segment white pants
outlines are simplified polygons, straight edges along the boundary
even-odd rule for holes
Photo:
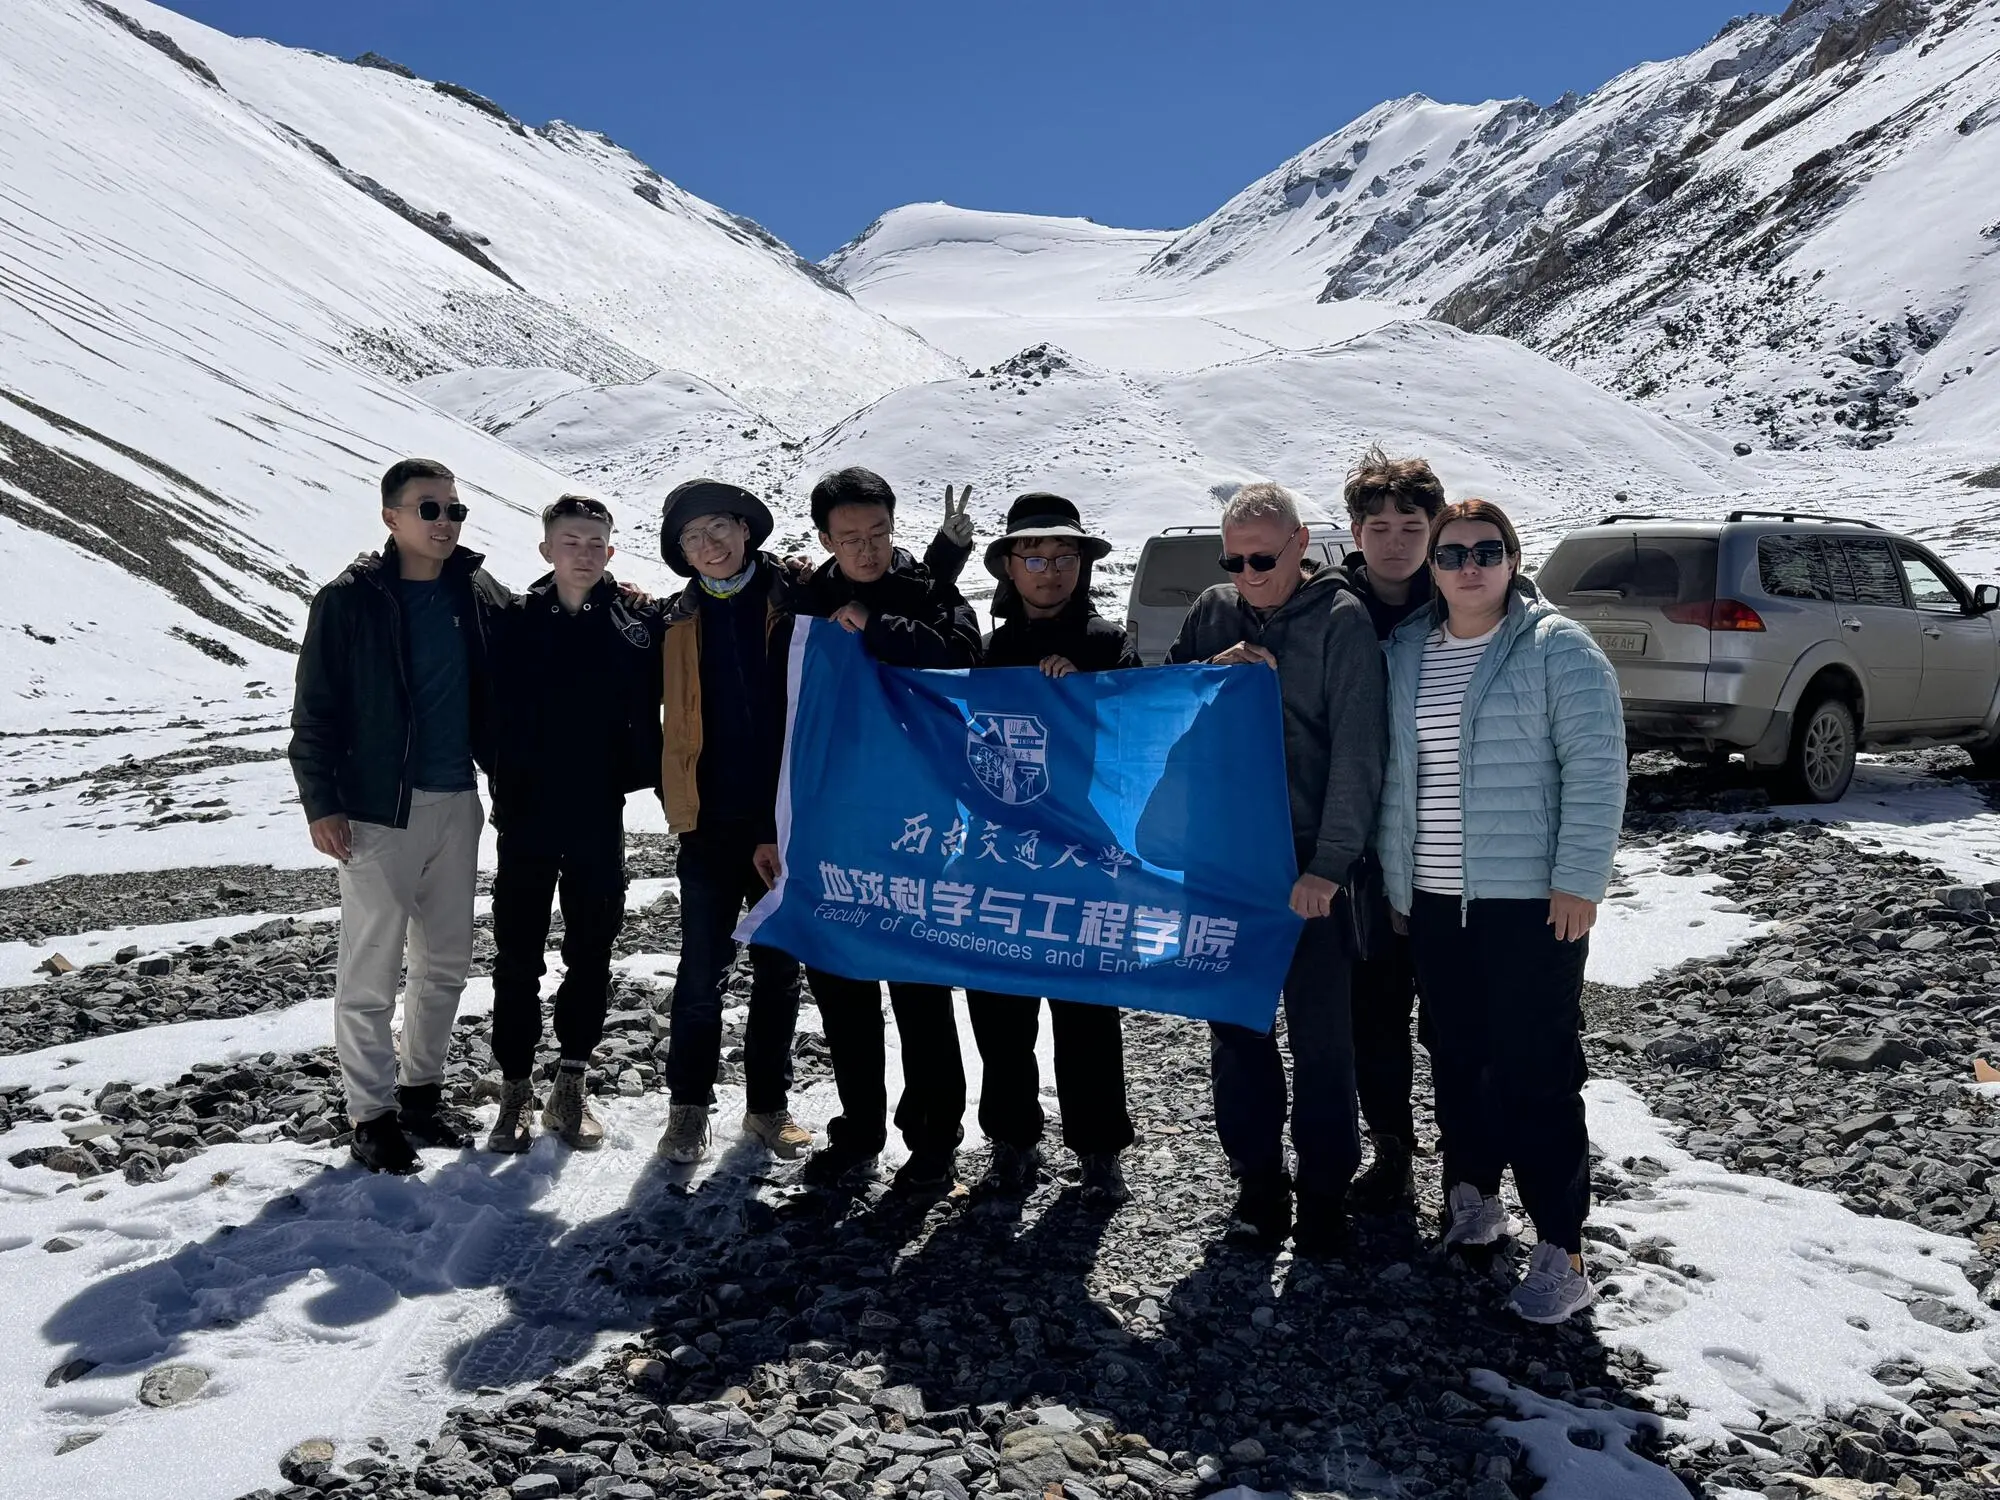
[[[485,815],[476,791],[447,793],[414,791],[407,828],[360,822],[351,824],[351,854],[339,871],[342,908],[335,1004],[335,1039],[350,1118],[358,1124],[390,1113],[398,1108],[395,1086],[442,1083],[453,1023],[472,957],[477,854]],[[399,1078],[394,1011],[407,948],[407,976]]]

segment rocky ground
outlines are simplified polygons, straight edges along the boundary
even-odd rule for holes
[[[289,1500],[320,1496],[824,1496],[831,1500],[965,1500],[1018,1493],[1067,1500],[1190,1498],[1231,1484],[1329,1494],[1529,1496],[1537,1485],[1516,1442],[1487,1428],[1503,1405],[1472,1380],[1479,1368],[1576,1405],[1647,1413],[1645,1362],[1601,1344],[1589,1325],[1532,1329],[1503,1309],[1522,1251],[1464,1260],[1430,1249],[1439,1189],[1424,1170],[1419,1215],[1362,1220],[1351,1252],[1323,1262],[1247,1254],[1219,1245],[1227,1176],[1213,1139],[1203,1039],[1196,1026],[1134,1014],[1126,1030],[1140,1140],[1127,1159],[1134,1201],[1110,1216],[1084,1210],[1065,1154],[1026,1205],[806,1192],[791,1166],[750,1163],[688,1189],[662,1168],[614,1215],[585,1227],[597,1276],[620,1293],[635,1337],[526,1391],[471,1390],[424,1454],[338,1455],[302,1444],[271,1482]],[[1686,965],[1635,991],[1593,988],[1588,998],[1592,1067],[1630,1082],[1697,1156],[1839,1194],[1850,1207],[1972,1237],[1987,1254],[1970,1272],[2000,1306],[2000,1115],[1966,1088],[1975,1055],[1994,1057],[2000,1002],[2000,895],[1956,884],[1908,856],[1861,850],[1818,827],[1757,818],[1762,795],[1724,775],[1671,772],[1636,779],[1628,840],[1662,845],[1670,872],[1715,872],[1771,932],[1727,957]],[[2000,1474],[2000,1386],[1991,1372],[1878,1371],[1906,1394],[1910,1414],[1866,1409],[1803,1424],[1775,1418],[1725,1444],[1660,1436],[1649,1448],[1696,1495],[1732,1487],[1773,1496],[1988,1493]],[[221,1140],[339,1141],[343,1129],[330,1050],[199,1069],[164,1090],[108,1088],[66,1122],[73,1140],[45,1162],[78,1175],[163,1173]],[[0,998],[13,1051],[35,1043],[51,995],[109,1016],[69,1032],[147,1025],[206,1003],[254,1008],[327,992],[331,928],[272,929],[185,952],[165,975],[113,964]],[[665,1031],[660,986],[624,979],[593,1087],[610,1096],[652,1087]],[[490,1062],[480,1020],[459,1028],[449,1095],[467,1109],[482,1099]],[[1741,842],[1718,848],[1688,841],[1669,805],[1745,814]],[[674,951],[679,944],[671,895],[631,919],[620,951]],[[1600,1198],[1645,1195],[1657,1163],[1598,1162]],[[1593,1229],[1598,1265],[1672,1258],[1672,1248]],[[164,899],[217,887],[209,871],[139,876]],[[115,881],[69,927],[113,925],[125,909]],[[5,893],[0,920],[38,920],[46,887]],[[636,845],[634,876],[671,873],[664,840]],[[0,1128],[41,1113],[22,1090],[0,1098]],[[802,1082],[826,1076],[818,1038],[800,1037]],[[1916,1316],[1963,1318],[1941,1302]]]

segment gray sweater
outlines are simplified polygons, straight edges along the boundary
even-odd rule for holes
[[[1199,663],[1241,641],[1261,645],[1277,658],[1283,716],[1283,736],[1293,828],[1303,870],[1344,886],[1372,838],[1385,763],[1387,728],[1384,660],[1368,610],[1341,569],[1328,566],[1315,573],[1263,623],[1230,582],[1210,587],[1194,603],[1166,660],[1170,663]]]

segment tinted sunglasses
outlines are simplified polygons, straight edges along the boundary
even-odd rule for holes
[[[443,517],[454,523],[462,523],[470,513],[466,504],[459,502],[445,504],[429,499],[416,503],[415,511],[423,522],[434,522]]]
[[[1507,555],[1506,545],[1502,540],[1488,539],[1470,545],[1454,543],[1440,545],[1433,550],[1432,561],[1440,571],[1456,571],[1461,569],[1469,558],[1477,566],[1483,569],[1499,568],[1505,562]]]
[[[1053,570],[1059,573],[1074,572],[1080,565],[1080,557],[1076,554],[1062,554],[1054,556],[1026,555],[1016,553],[1015,558],[1031,573],[1038,574]]]
[[[1246,555],[1223,553],[1217,559],[1219,567],[1231,574],[1239,574],[1247,567],[1259,573],[1268,573],[1278,565],[1282,554],[1255,553]]]

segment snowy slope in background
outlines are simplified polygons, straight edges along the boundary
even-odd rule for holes
[[[2000,238],[1990,186],[2000,172],[2000,0],[1794,0],[1782,17],[1746,16],[1686,57],[1638,66],[1585,97],[1566,96],[1545,109],[1523,99],[1461,107],[1414,96],[1382,105],[1291,159],[1157,252],[1142,275],[1163,288],[1288,288],[1296,299],[1380,298],[1475,329],[1515,336],[1617,389],[1675,412],[1780,442],[1879,442],[1906,419],[1916,435],[1988,444],[2000,406],[2000,309],[1992,286]]]
[[[1087,360],[1116,369],[1164,373],[1184,372],[1268,352],[1317,348],[1365,332],[1399,315],[1395,307],[1365,302],[1324,305],[1292,295],[1293,288],[1234,284],[1225,288],[1166,286],[1146,282],[1141,273],[1174,237],[1169,232],[1110,229],[1085,220],[973,211],[941,203],[896,208],[823,263],[827,273],[849,289],[859,302],[917,330],[935,345],[974,365],[988,365],[1038,343],[1049,342]]]

